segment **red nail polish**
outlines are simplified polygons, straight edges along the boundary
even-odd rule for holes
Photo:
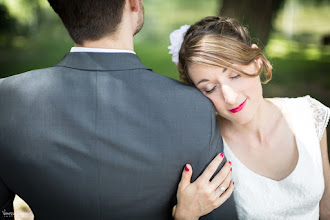
[[[185,165],[185,171],[188,172],[189,172],[189,167],[188,169],[187,165]]]
[[[232,171],[232,168],[229,170]]]
[[[221,153],[220,155],[223,159],[224,157],[224,153]]]
[[[232,165],[232,162],[231,161],[227,162],[231,165]]]
[[[234,181],[233,184],[234,186]]]

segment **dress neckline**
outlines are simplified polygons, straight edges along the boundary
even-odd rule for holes
[[[298,151],[298,160],[292,172],[287,176],[280,180],[276,180],[269,177],[267,177],[257,173],[249,168],[235,156],[235,155],[231,150],[230,148],[224,139],[225,138],[221,138],[223,139],[224,148],[226,148],[231,155],[233,159],[234,157],[235,163],[237,163],[242,167],[248,171],[250,173],[258,177],[259,178],[266,179],[266,180],[278,183],[287,181],[289,179],[296,173],[300,163],[301,163],[301,148],[299,143],[297,140],[296,135],[294,135],[295,140],[296,144],[296,147]]]
[[[284,182],[292,177],[297,171],[298,166],[301,162],[302,150],[300,144],[300,143],[297,138],[297,135],[296,130],[292,121],[292,117],[289,121],[289,115],[287,115],[287,106],[285,100],[277,98],[269,98],[265,99],[268,100],[273,104],[278,107],[279,107],[283,115],[287,121],[289,126],[292,130],[294,136],[295,142],[295,146],[298,152],[298,160],[294,168],[291,173],[282,179],[280,180],[276,180],[269,177],[267,177],[257,173],[249,168],[242,162],[237,158],[228,145],[224,139],[225,138],[222,138],[224,146],[235,160],[237,161],[239,165],[246,169],[247,171],[256,176],[260,178],[265,179],[269,181],[275,182],[277,183]]]

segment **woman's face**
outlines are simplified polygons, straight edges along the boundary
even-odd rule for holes
[[[236,72],[227,68],[223,68],[196,64],[188,67],[188,72],[195,86],[207,97],[212,101],[219,115],[224,118],[236,123],[244,124],[252,120],[255,115],[260,104],[263,98],[260,77],[250,77]],[[256,62],[253,62],[246,66],[233,64],[235,67],[240,69],[244,72],[254,74],[258,69],[262,62],[259,58]]]

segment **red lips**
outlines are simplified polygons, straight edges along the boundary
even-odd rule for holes
[[[242,110],[244,107],[246,103],[247,99],[243,102],[237,107],[230,110],[229,111],[233,113],[236,113]]]

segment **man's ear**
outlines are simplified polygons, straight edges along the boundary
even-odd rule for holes
[[[128,3],[130,8],[132,12],[139,12],[141,8],[141,7],[140,3],[143,1],[139,0],[128,0]]]

